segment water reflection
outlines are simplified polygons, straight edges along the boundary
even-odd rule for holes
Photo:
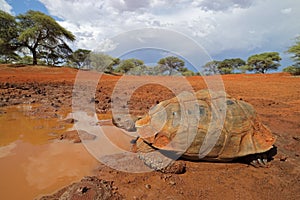
[[[0,199],[33,199],[39,195],[51,193],[56,190],[75,181],[80,180],[83,176],[91,174],[93,169],[99,164],[86,150],[82,144],[74,144],[67,142],[57,141],[51,140],[68,129],[73,125],[64,123],[55,118],[42,118],[27,114],[32,111],[32,106],[11,106],[13,107],[1,108],[0,117]]]
[[[47,118],[36,116],[29,115],[33,106],[25,105],[23,106],[12,106],[1,109],[2,111],[0,115],[0,146],[4,146],[8,145],[13,142],[20,139],[21,140],[33,144],[43,144],[47,143],[51,139],[55,138],[55,136],[62,133],[66,130],[72,126],[70,125],[59,122],[57,118]]]
[[[0,158],[2,158],[13,154],[12,151],[17,145],[15,141],[14,143],[10,143],[9,145],[4,146],[0,146]]]

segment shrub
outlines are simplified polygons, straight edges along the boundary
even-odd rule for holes
[[[293,75],[300,75],[300,67],[294,66],[290,66],[283,69],[284,72],[287,72]]]

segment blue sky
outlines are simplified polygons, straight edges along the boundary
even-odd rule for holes
[[[57,20],[61,20],[55,16],[51,15],[48,11],[44,4],[42,3],[38,0],[8,0],[6,1],[11,7],[11,13],[14,15],[22,14],[28,11],[29,10],[37,10],[42,12],[48,15],[50,15]]]
[[[8,0],[6,1],[10,6],[11,4],[12,8],[11,12],[17,15],[17,14],[21,14],[26,12],[27,11],[31,9],[34,10],[38,10],[43,12],[47,14],[49,14],[48,11],[44,5],[40,1],[36,0],[22,0],[24,1],[16,0]]]
[[[300,33],[300,1],[289,0],[204,0],[88,0],[15,0],[0,0],[0,8],[14,15],[24,13],[29,9],[41,11],[52,16],[64,27],[76,35],[76,42],[71,45],[73,49],[82,48],[95,50],[99,49],[109,53],[112,48],[118,48],[118,44],[113,40],[123,34],[123,39],[117,41],[124,43],[136,53],[127,54],[143,59],[147,58],[147,51],[134,51],[134,44],[126,42],[132,30],[143,28],[163,29],[175,32],[168,37],[179,37],[171,40],[165,35],[160,38],[155,37],[156,41],[151,43],[151,36],[140,37],[138,42],[149,45],[146,47],[158,47],[166,51],[174,49],[178,55],[189,60],[195,60],[204,57],[205,51],[211,59],[220,60],[239,57],[245,60],[251,55],[269,51],[278,51],[283,59],[281,63],[283,67],[291,64],[290,55],[284,53],[288,47],[294,44],[296,38]],[[190,42],[182,40],[176,33],[182,34],[206,50],[200,53],[186,44]],[[158,50],[157,53],[148,54],[148,63],[155,62],[166,53]]]

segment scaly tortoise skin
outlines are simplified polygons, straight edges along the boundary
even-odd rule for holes
[[[135,126],[139,135],[134,144],[134,148],[146,165],[153,169],[168,172],[171,168],[173,161],[180,157],[191,160],[200,160],[226,162],[242,157],[250,155],[252,160],[251,164],[255,166],[261,166],[266,165],[269,157],[264,153],[270,150],[275,142],[275,138],[267,127],[262,124],[257,116],[253,107],[249,104],[243,101],[235,99],[224,93],[214,93],[207,90],[200,90],[194,94],[187,92],[182,92],[176,97],[162,102],[151,108],[148,114],[135,122]],[[223,126],[222,122],[222,109],[226,109],[223,113],[226,114]],[[210,134],[207,136],[209,130]]]

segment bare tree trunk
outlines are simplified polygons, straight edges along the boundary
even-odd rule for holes
[[[173,72],[173,69],[171,67],[169,71],[169,76],[171,76]]]
[[[37,54],[35,50],[36,49],[32,50],[33,61],[33,65],[37,65]]]

